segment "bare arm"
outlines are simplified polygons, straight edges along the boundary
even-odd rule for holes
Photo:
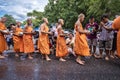
[[[105,26],[103,22],[101,22],[101,26],[107,30],[108,31],[112,31],[113,29],[107,26]]]
[[[75,27],[77,27],[79,33],[82,34],[90,34],[90,32],[83,30],[82,30],[77,26],[81,26],[78,24],[77,23]]]
[[[7,31],[8,32],[5,32],[2,30],[0,30],[1,33],[5,35],[11,34]]]
[[[40,27],[40,29],[41,33],[48,34],[50,34],[50,32],[46,32],[44,31],[45,25],[43,23]]]
[[[108,31],[112,31],[113,29],[108,27],[104,25],[103,27]]]

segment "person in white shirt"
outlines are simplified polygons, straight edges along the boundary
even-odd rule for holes
[[[74,55],[75,56],[76,56],[73,50],[74,42],[75,39],[72,33],[71,32],[68,36],[67,40],[66,38],[66,42],[68,49],[68,51],[69,53]]]
[[[107,15],[103,15],[101,18],[101,21],[100,26],[101,30],[99,39],[100,43],[99,41],[99,46],[100,54],[98,58],[102,58],[104,56],[102,54],[104,49],[105,49],[106,57],[105,55],[105,60],[109,60],[110,55],[109,54],[109,53],[112,49],[112,45],[114,36],[113,35],[113,31],[112,30],[108,30],[104,27],[111,28],[112,26],[112,24],[113,22],[109,20]]]

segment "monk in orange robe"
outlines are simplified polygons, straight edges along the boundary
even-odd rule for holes
[[[64,32],[62,28],[62,27],[64,24],[64,23],[63,19],[59,19],[58,21],[58,25],[57,29],[58,33],[56,45],[56,56],[59,57],[60,62],[61,61],[67,61],[62,57],[65,57],[68,53],[68,51],[65,39],[66,34],[64,34]]]
[[[24,29],[23,34],[23,38],[24,50],[23,48],[24,52],[24,53],[28,54],[28,58],[31,59],[33,59],[33,56],[32,58],[31,53],[35,52],[34,51],[34,47],[33,38],[34,31],[33,33],[32,22],[32,20],[31,19],[27,19],[27,24]]]
[[[14,56],[18,57],[19,56],[18,53],[23,52],[23,37],[22,39],[23,34],[23,30],[20,28],[21,24],[22,23],[18,22],[17,21],[16,26],[13,30],[14,34],[13,35],[14,49],[14,50],[16,53],[16,55]]]
[[[83,29],[82,24],[81,24],[84,20],[84,16],[85,18],[84,14],[81,13],[78,17],[78,19],[76,23],[75,24],[75,30],[76,32],[75,37],[74,50],[74,51],[77,56],[76,62],[82,65],[84,65],[85,62],[81,60],[81,56],[90,56],[90,51],[87,41],[86,34],[90,34],[91,33]]]
[[[117,37],[117,56],[120,57],[120,16],[116,18],[113,23],[112,28],[118,30]]]
[[[51,34],[51,32],[49,32],[48,23],[48,19],[47,18],[43,18],[44,23],[42,24],[41,24],[40,28],[40,32],[38,42],[38,48],[40,53],[44,56],[45,56],[46,60],[48,61],[52,60],[47,56],[50,54],[49,41],[48,34]]]
[[[8,33],[6,30],[8,29],[6,28],[4,23],[5,23],[7,19],[4,17],[2,17],[0,23],[0,58],[5,58],[3,55],[3,53],[6,49],[7,51],[7,45],[5,37],[5,34],[9,34]]]

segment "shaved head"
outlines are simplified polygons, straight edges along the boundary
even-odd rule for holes
[[[4,23],[5,21],[6,23],[7,18],[5,17],[1,17],[0,21]]]

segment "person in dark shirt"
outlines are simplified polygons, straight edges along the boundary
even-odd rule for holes
[[[86,26],[85,28],[91,32],[91,34],[89,35],[87,35],[88,42],[90,49],[90,51],[91,55],[96,56],[95,54],[96,50],[97,42],[97,31],[99,27],[97,23],[96,24],[95,19],[92,15],[89,20],[89,22]],[[93,47],[93,51],[92,53],[92,49]]]

